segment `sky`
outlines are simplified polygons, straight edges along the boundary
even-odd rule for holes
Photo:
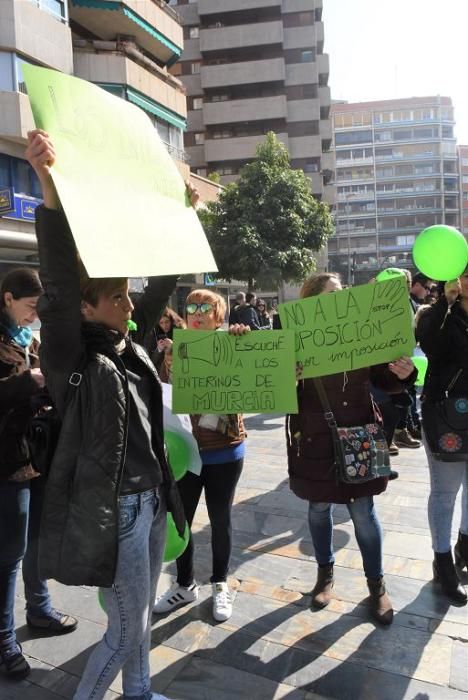
[[[455,135],[459,144],[468,144],[468,0],[323,0],[323,16],[325,41],[324,50],[330,56],[330,70],[329,83],[332,99],[343,99],[350,102],[418,96],[439,95],[451,97],[455,110]]]

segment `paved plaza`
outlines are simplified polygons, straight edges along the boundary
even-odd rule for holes
[[[346,508],[338,507],[335,513],[336,580],[333,603],[324,611],[310,611],[310,592],[314,584],[316,568],[311,556],[313,551],[306,520],[306,504],[288,491],[283,417],[255,416],[246,419],[249,435],[246,464],[233,509],[234,541],[230,585],[236,592],[233,617],[225,623],[215,623],[211,616],[210,591],[210,532],[205,506],[199,508],[195,524],[197,581],[202,584],[200,601],[154,621],[151,658],[154,690],[174,700],[316,700],[327,698],[346,700],[461,700],[468,691],[468,607],[454,607],[434,593],[431,577],[432,555],[427,520],[428,474],[424,450],[402,450],[393,463],[401,478],[389,484],[386,494],[376,498],[378,512],[383,526],[386,580],[396,612],[392,627],[380,628],[370,620],[360,556]],[[20,584],[17,601],[17,633],[33,670],[27,681],[12,683],[0,675],[0,700],[52,700],[71,698],[91,647],[102,635],[106,617],[99,607],[95,589],[66,587],[50,583],[55,606],[80,618],[78,631],[65,637],[47,637],[30,633],[25,624],[24,601]],[[160,580],[160,592],[169,584],[175,567],[169,564]],[[118,678],[105,700],[119,697],[120,683]],[[457,511],[454,536],[460,519]]]

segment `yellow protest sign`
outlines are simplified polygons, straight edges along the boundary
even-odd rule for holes
[[[52,175],[78,249],[89,275],[93,277],[136,277],[214,271],[217,267],[197,215],[188,201],[183,180],[148,116],[139,108],[86,81],[51,70],[25,64],[22,68],[36,125],[50,134],[57,154],[57,159]]]

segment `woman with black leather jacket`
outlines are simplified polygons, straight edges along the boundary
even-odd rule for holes
[[[38,575],[38,539],[44,480],[32,465],[27,435],[33,415],[50,401],[44,391],[44,378],[39,367],[39,342],[34,338],[30,327],[37,317],[36,304],[42,289],[37,273],[28,267],[11,270],[4,278],[0,290],[0,658],[8,677],[18,680],[28,675],[31,669],[16,639],[14,617],[15,594],[17,574],[22,560],[22,572],[25,585],[26,619],[28,626],[58,634],[74,630],[78,620],[53,609],[46,581]]]
[[[459,399],[460,416],[466,415],[465,429],[468,429],[468,267],[459,279],[439,286],[439,300],[421,315],[417,325],[416,334],[422,349],[429,359],[422,400],[422,421],[425,434],[424,444],[427,455],[431,480],[431,489],[428,504],[428,514],[434,553],[434,580],[439,583],[444,594],[453,601],[462,604],[467,603],[467,594],[460,581],[451,553],[451,530],[456,497],[462,487],[461,518],[458,540],[455,546],[455,559],[459,569],[467,568],[468,564],[468,462],[465,458],[458,461],[443,461],[435,457],[428,441],[431,437],[430,416],[434,414],[434,407],[447,397]],[[448,433],[441,436],[437,448],[440,453],[453,451],[457,437]]]
[[[41,364],[51,396],[62,418],[62,429],[48,479],[41,530],[40,566],[43,573],[66,584],[100,586],[109,625],[101,642],[93,649],[73,700],[101,700],[118,673],[122,669],[124,698],[135,700],[162,700],[162,695],[152,692],[149,662],[151,611],[164,550],[166,531],[166,510],[171,512],[180,536],[184,532],[185,518],[176,485],[165,457],[162,417],[162,391],[157,373],[145,350],[128,337],[128,323],[134,310],[126,278],[90,279],[78,261],[75,245],[49,173],[56,154],[47,133],[39,130],[30,133],[27,155],[41,182],[45,205],[36,209],[36,227],[44,293],[37,306],[41,323]],[[150,333],[167,301],[167,285],[174,285],[175,278],[151,279],[138,307],[140,338]]]

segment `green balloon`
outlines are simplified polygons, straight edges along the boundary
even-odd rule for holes
[[[190,531],[187,522],[185,527],[184,536],[180,537],[175,525],[172,515],[173,514],[167,513],[167,526],[166,543],[163,558],[163,562],[168,562],[173,561],[183,554],[188,544],[190,535]]]
[[[106,612],[105,606],[104,603],[104,598],[100,589],[98,589],[98,602],[103,611]]]
[[[404,271],[398,268],[388,268],[383,270],[377,275],[376,280],[377,282],[381,282],[396,278],[400,276],[405,275]]]
[[[425,275],[431,279],[439,281],[451,280],[459,277],[464,271],[468,264],[468,245],[463,235],[454,227],[443,225],[434,225],[423,230],[416,239],[413,249],[413,257],[416,267]]]
[[[423,386],[427,370],[428,365],[428,361],[427,357],[419,356],[414,356],[411,358],[415,366],[418,371],[418,376],[415,382],[415,386]]]
[[[190,465],[191,459],[191,453],[190,448],[186,440],[179,434],[172,431],[164,431],[164,437],[165,443],[167,447],[169,463],[176,481],[180,480],[186,473]]]

